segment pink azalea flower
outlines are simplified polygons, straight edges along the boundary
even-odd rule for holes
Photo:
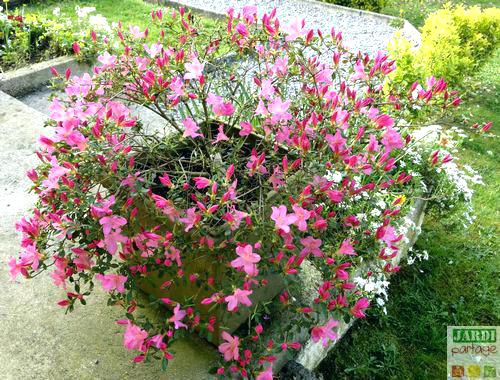
[[[103,289],[109,292],[115,290],[119,293],[125,293],[125,289],[124,285],[127,280],[126,276],[115,274],[109,274],[105,275],[99,274],[95,274],[95,278],[101,282]]]
[[[239,257],[231,261],[231,266],[234,268],[242,268],[248,275],[252,276],[256,274],[256,263],[262,259],[259,254],[253,252],[253,247],[249,244],[243,246],[238,246],[236,249],[236,253]]]
[[[62,123],[55,128],[55,132],[54,141],[58,142],[62,141],[66,143],[70,146],[77,146],[83,152],[86,148],[88,139],[84,137],[85,136],[74,128],[78,126],[79,121],[75,118],[63,121]]]
[[[148,337],[148,333],[144,330],[133,324],[129,322],[125,331],[124,336],[124,345],[126,349],[133,350],[141,350],[144,343],[144,340]]]
[[[184,75],[184,79],[197,79],[199,80],[203,76],[204,64],[200,63],[197,57],[194,57],[190,63],[186,63],[185,66],[186,72]]]
[[[288,69],[288,58],[289,57],[286,56],[282,57],[278,57],[275,62],[273,68],[273,70],[277,76],[282,76],[286,74]]]
[[[326,84],[328,85],[332,84],[332,76],[334,72],[332,69],[325,67],[319,71],[314,75],[316,83],[321,84]]]
[[[269,112],[266,108],[263,101],[261,100],[260,99],[257,107],[255,111],[255,115],[258,115],[265,116],[269,114]]]
[[[101,206],[92,205],[91,210],[92,214],[99,218],[100,218],[106,215],[111,215],[113,212],[111,208],[115,203],[115,196],[113,195],[107,199],[100,202]]]
[[[369,298],[364,297],[360,299],[359,299],[354,306],[350,309],[350,313],[355,317],[358,318],[363,318],[367,316],[364,314],[364,310],[368,308],[370,303],[368,299]]]
[[[242,220],[248,217],[248,213],[234,209],[230,209],[232,210],[226,213],[221,217],[229,224],[231,232],[232,231],[234,231],[238,229],[240,225]]]
[[[324,137],[328,143],[331,150],[335,153],[341,153],[345,148],[346,139],[342,137],[342,134],[340,130],[341,129],[337,129],[335,135],[328,134]]]
[[[163,335],[159,334],[156,335],[149,339],[149,342],[155,346],[157,348],[163,350],[166,348],[166,344],[163,341]]]
[[[234,112],[234,106],[229,102],[224,102],[222,97],[219,96],[211,93],[209,93],[206,100],[207,104],[211,105],[212,106],[212,110],[216,115],[221,116],[231,116]]]
[[[283,27],[283,31],[288,35],[285,38],[286,41],[292,41],[300,37],[305,36],[308,32],[305,28],[305,23],[304,19],[300,20],[299,18],[296,18],[292,23]]]
[[[75,76],[72,79],[70,83],[66,88],[65,91],[68,96],[84,97],[87,96],[93,85],[92,79],[88,73],[84,73],[81,77]]]
[[[248,5],[243,7],[242,12],[244,18],[247,23],[250,24],[254,23],[256,21],[257,11],[257,7],[255,6]]]
[[[102,217],[99,221],[99,222],[103,227],[103,231],[104,235],[110,234],[111,230],[115,230],[119,229],[123,225],[127,224],[127,220],[123,217],[118,216],[114,215],[110,215],[112,216],[108,216]]]
[[[49,170],[49,174],[47,179],[42,181],[42,184],[47,190],[56,189],[59,187],[59,181],[61,177],[70,172],[71,171],[67,168],[60,166],[56,158],[52,156],[50,163],[52,168]]]
[[[191,229],[201,220],[201,216],[200,215],[196,213],[196,208],[193,207],[186,210],[186,217],[178,219],[186,225],[185,232],[187,232]]]
[[[287,210],[286,206],[282,205],[278,207],[272,206],[272,213],[271,218],[275,223],[276,228],[281,230],[286,233],[290,233],[290,229],[289,225],[293,224],[297,221],[297,216],[293,214],[287,214]]]
[[[360,80],[364,80],[368,79],[368,75],[365,73],[365,69],[362,61],[360,60],[358,60],[355,65],[354,68],[355,72],[351,75],[350,79],[353,81]]]
[[[32,242],[32,244],[27,245],[21,253],[20,256],[20,263],[24,266],[30,266],[33,270],[37,270],[39,267],[39,262],[41,255],[37,250],[36,244]]]
[[[314,327],[311,331],[311,336],[312,340],[316,343],[321,340],[324,347],[326,347],[329,341],[335,341],[337,338],[337,333],[333,331],[333,328],[338,326],[339,322],[335,320],[331,319],[323,326],[318,326]]]
[[[398,240],[398,237],[395,232],[396,232],[395,228],[393,226],[387,225],[389,226],[384,226],[380,227],[377,231],[377,238],[381,240],[387,244],[387,245],[391,245],[392,244]]]
[[[271,121],[275,124],[281,121],[287,121],[291,119],[292,115],[288,111],[291,101],[285,101],[284,103],[280,97],[276,97],[268,106],[268,109],[272,116]]]
[[[246,28],[245,24],[241,23],[238,23],[235,28],[236,32],[237,32],[244,38],[248,37],[249,35],[248,29]]]
[[[253,131],[253,127],[251,123],[247,122],[241,122],[240,124],[241,130],[239,133],[240,136],[245,136],[250,135]]]
[[[257,375],[256,380],[273,380],[273,368],[272,364],[269,364],[265,370],[261,372]]]
[[[165,186],[168,187],[172,187],[173,185],[168,174],[169,173],[163,173],[163,175],[159,177],[160,182]]]
[[[228,141],[229,139],[227,135],[225,135],[222,124],[218,128],[218,133],[216,137],[215,141],[213,141],[213,144],[215,144],[221,141]]]
[[[187,138],[188,137],[194,138],[198,137],[203,136],[202,134],[198,133],[199,129],[199,127],[192,118],[188,117],[182,122],[185,128],[185,130],[183,134],[183,137]]]
[[[296,217],[295,225],[298,227],[299,231],[306,231],[307,229],[307,221],[310,217],[310,211],[306,210],[301,207],[297,205],[293,205],[292,208]]]
[[[357,255],[352,245],[351,244],[351,239],[345,239],[341,244],[340,248],[338,249],[337,253],[347,255]]]
[[[180,309],[180,304],[177,304],[174,309],[173,312],[173,316],[168,319],[169,322],[173,322],[174,324],[174,328],[177,329],[182,328],[186,328],[187,330],[187,325],[181,322],[184,317],[186,316],[187,312],[183,310]]]
[[[394,121],[389,115],[383,114],[381,115],[379,115],[373,119],[379,128],[387,127],[391,127],[394,126]]]
[[[129,26],[129,31],[133,38],[136,39],[141,39],[146,37],[144,32],[138,27],[140,26]]]
[[[195,187],[198,189],[203,189],[211,185],[211,181],[208,179],[204,177],[194,177],[193,180],[195,183]]]
[[[12,279],[13,280],[17,280],[16,279],[19,274],[23,275],[23,273],[27,273],[25,266],[22,262],[17,262],[17,261],[13,256],[8,262],[9,269],[9,273]]]
[[[305,247],[300,252],[301,256],[304,256],[311,253],[315,256],[319,257],[323,255],[322,251],[320,249],[321,243],[322,245],[322,240],[320,239],[316,239],[311,236],[306,237],[300,240],[301,244]]]
[[[261,89],[259,95],[264,98],[269,100],[271,97],[275,92],[274,86],[272,84],[272,80],[270,79],[263,79],[261,85]]]
[[[181,77],[175,77],[171,82],[169,86],[170,90],[174,91],[173,92],[173,95],[168,98],[172,99],[172,100],[184,95],[184,83]]]
[[[374,152],[379,150],[379,147],[377,139],[375,135],[374,134],[370,134],[369,137],[369,142],[366,147],[366,150],[369,152]]]
[[[180,214],[178,210],[174,207],[173,202],[162,197],[156,194],[151,194],[151,198],[155,201],[155,206],[159,209],[173,221],[178,218],[179,214]]]
[[[90,253],[85,251],[85,250],[78,248],[73,248],[72,250],[77,256],[74,260],[73,258],[73,263],[77,266],[77,270],[80,272],[90,268],[94,265],[95,265],[94,261],[90,258]]]
[[[251,300],[247,297],[253,293],[253,291],[249,290],[236,289],[233,294],[234,295],[226,296],[224,300],[228,303],[227,308],[228,311],[233,311],[237,308],[240,303],[246,306],[251,306],[252,304]]]
[[[388,151],[392,151],[394,149],[399,149],[403,148],[404,144],[404,142],[401,136],[397,131],[390,127],[388,127],[382,137],[381,142],[386,148]]]
[[[105,51],[104,54],[98,56],[97,60],[101,63],[102,63],[102,67],[103,69],[112,68],[116,65],[116,58],[118,58],[114,55],[110,55],[109,52]]]
[[[238,360],[239,358],[239,351],[238,347],[239,345],[239,338],[236,336],[232,336],[225,331],[223,331],[221,335],[226,342],[219,345],[219,351],[223,354],[225,361]]]
[[[113,255],[117,252],[119,243],[124,243],[128,242],[128,238],[125,236],[121,234],[121,230],[119,228],[118,230],[114,230],[106,235],[104,236],[104,240],[97,245],[101,248],[105,247],[108,252]]]
[[[54,262],[55,266],[55,270],[51,273],[51,278],[53,279],[53,283],[57,286],[62,286],[65,290],[66,288],[66,283],[65,281],[68,276],[67,269],[68,263],[67,265],[67,260],[64,259],[57,256]]]

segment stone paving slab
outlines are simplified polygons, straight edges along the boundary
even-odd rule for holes
[[[33,280],[14,283],[9,277],[7,263],[9,257],[18,253],[20,237],[14,232],[14,224],[33,204],[34,196],[26,193],[29,183],[24,173],[36,163],[36,157],[33,153],[36,138],[43,131],[44,115],[0,91],[0,258],[0,380],[51,379],[204,379],[211,362],[218,355],[212,347],[195,337],[177,342],[173,348],[177,357],[171,362],[167,373],[161,372],[157,362],[136,364],[131,362],[134,354],[124,349],[122,343],[123,327],[116,325],[115,320],[122,317],[120,311],[106,306],[106,294],[98,289],[85,306],[78,306],[74,312],[65,316],[62,307],[56,306],[56,301],[63,298],[63,291],[52,284],[49,274],[45,273]]]

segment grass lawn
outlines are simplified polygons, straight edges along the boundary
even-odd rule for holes
[[[461,162],[469,164],[481,172],[485,185],[477,187],[474,200],[477,221],[466,231],[450,218],[443,219],[432,212],[428,214],[424,223],[423,232],[416,245],[417,250],[428,250],[430,260],[404,267],[401,271],[392,278],[386,316],[380,311],[374,311],[364,320],[359,320],[319,368],[325,379],[446,379],[446,325],[500,325],[499,287],[500,263],[497,255],[500,251],[499,228],[500,199],[498,189],[500,189],[499,163],[500,149],[497,136],[500,130],[500,48],[477,76],[480,91],[466,99],[456,115],[457,125],[472,125],[470,121],[464,123],[463,118],[479,122],[494,121],[492,131],[496,137],[479,138],[472,134],[459,155]]]

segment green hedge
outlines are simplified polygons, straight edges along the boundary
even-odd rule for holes
[[[389,46],[389,51],[392,57],[397,60],[397,68],[393,77],[396,82],[406,82],[411,83],[429,76],[444,77],[451,84],[457,85],[465,78],[476,72],[487,60],[492,54],[499,43],[500,29],[500,8],[494,8],[482,9],[477,6],[467,8],[461,5],[453,6],[448,5],[442,9],[429,15],[422,29],[422,43],[418,50],[413,49],[410,43],[399,35]]]

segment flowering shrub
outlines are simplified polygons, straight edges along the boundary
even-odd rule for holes
[[[107,35],[112,30],[105,17],[98,14],[92,15],[96,8],[90,7],[76,7],[75,11],[78,17],[75,23],[69,17],[61,16],[59,11],[56,7],[53,17],[38,14],[4,10],[0,6],[0,69],[4,71],[64,55],[73,53],[73,46],[76,41],[81,41],[78,45],[79,59],[89,62],[97,56],[97,52],[102,46],[107,44]]]
[[[184,9],[166,15],[161,9],[152,13],[152,19],[162,27],[154,43],[145,43],[146,32],[134,27],[116,29],[120,52],[103,51],[92,74],[56,76],[65,84],[64,95],[55,96],[50,107],[49,135],[40,137],[39,166],[28,173],[39,200],[31,215],[20,220],[16,227],[23,234],[21,255],[9,261],[11,275],[30,278],[48,269],[55,284],[67,292],[58,304],[72,311],[77,303],[85,304],[96,284],[109,294],[109,304],[124,308],[124,347],[138,352],[136,362],[155,356],[167,367],[172,343],[187,331],[195,330],[217,344],[225,364],[216,370],[221,377],[236,372],[247,378],[272,379],[272,364],[280,352],[298,350],[302,343],[289,340],[285,330],[276,342],[263,339],[269,320],[269,300],[258,295],[264,288],[280,295],[272,306],[275,313],[293,313],[295,325],[308,331],[313,340],[326,345],[335,339],[338,322],[364,317],[373,295],[366,286],[372,276],[383,276],[400,268],[391,264],[403,235],[399,230],[400,219],[411,206],[411,197],[424,191],[404,166],[416,126],[402,122],[417,110],[447,110],[460,102],[444,81],[431,78],[421,87],[416,83],[402,94],[385,90],[384,82],[395,66],[381,51],[375,58],[349,52],[342,46],[342,33],[332,30],[327,34],[307,28],[303,21],[281,26],[275,10],[258,21],[255,6],[246,6],[239,14],[230,8],[226,25],[208,35]],[[297,307],[292,301],[301,290],[300,273],[311,266],[321,273],[325,281],[317,285],[317,298]],[[163,117],[164,125],[144,126],[131,109],[132,102]],[[450,162],[451,156],[436,152],[422,159],[434,168]],[[144,306],[163,310],[163,318],[154,321],[135,311]],[[247,323],[237,330],[230,320],[242,316]],[[359,264],[373,260],[377,265],[368,272]],[[139,297],[141,288],[152,294],[147,301]]]
[[[410,83],[430,75],[445,76],[452,84],[458,84],[463,78],[476,72],[487,60],[498,45],[498,36],[500,32],[500,10],[494,7],[481,10],[479,6],[470,7],[446,5],[444,8],[429,15],[422,29],[422,43],[418,49],[413,49],[412,45],[400,35],[390,44],[389,49],[392,57],[398,61],[398,68],[393,75],[395,81]]]

